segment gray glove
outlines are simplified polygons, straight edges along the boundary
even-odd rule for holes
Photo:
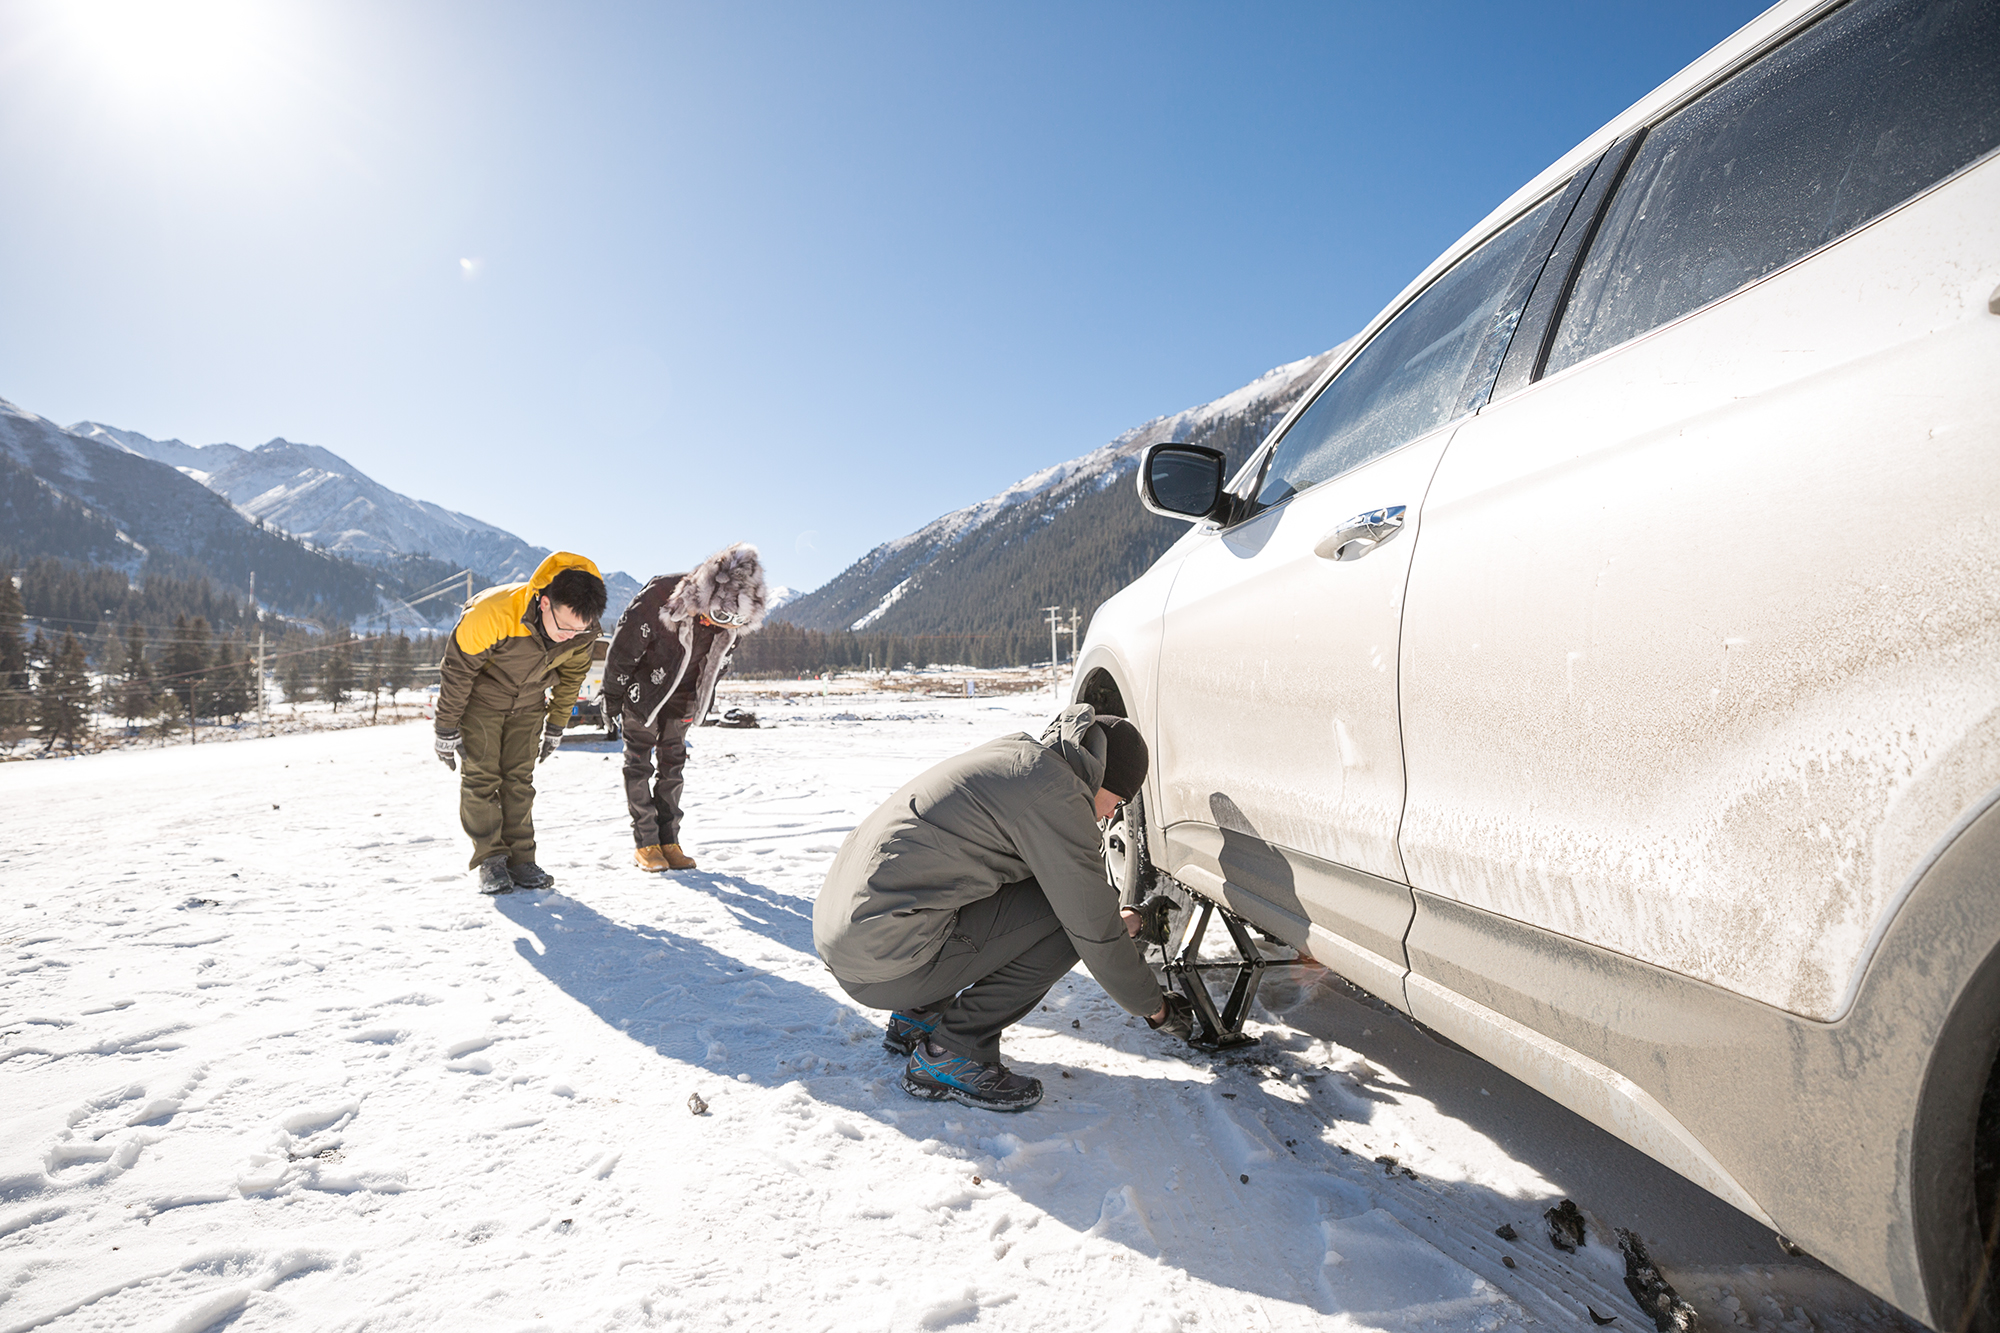
[[[565,734],[564,729],[551,725],[545,726],[537,762],[547,760],[561,744]]]
[[[464,754],[464,747],[460,730],[456,729],[445,730],[439,729],[434,736],[434,748],[437,758],[450,769],[456,771],[458,758]]]
[[[1191,1001],[1179,993],[1165,992],[1164,997],[1164,1016],[1157,1022],[1149,1016],[1146,1020],[1149,1026],[1155,1030],[1168,1033],[1186,1042],[1191,1039],[1195,1017],[1195,1012]]]
[[[1163,894],[1155,894],[1136,908],[1123,909],[1137,912],[1142,922],[1135,938],[1143,942],[1165,948],[1172,928],[1170,914],[1180,909],[1180,904]]]

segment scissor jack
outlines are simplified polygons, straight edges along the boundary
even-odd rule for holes
[[[1197,1048],[1214,1051],[1256,1044],[1258,1039],[1243,1032],[1243,1024],[1266,969],[1297,966],[1310,961],[1305,956],[1268,961],[1261,954],[1244,919],[1206,899],[1196,897],[1197,909],[1182,935],[1180,946],[1162,966],[1168,982],[1189,999],[1196,1011],[1196,1030],[1189,1043]],[[1218,916],[1229,933],[1239,958],[1227,961],[1200,961],[1200,945],[1212,915]],[[1228,998],[1219,1011],[1201,975],[1206,972],[1233,972]]]

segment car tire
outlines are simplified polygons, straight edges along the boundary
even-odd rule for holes
[[[1151,862],[1145,834],[1143,796],[1139,794],[1118,806],[1104,832],[1103,849],[1107,879],[1118,892],[1121,905],[1137,905],[1152,891],[1159,876]]]
[[[1118,892],[1121,905],[1136,905],[1155,895],[1164,894],[1177,904],[1169,932],[1169,943],[1178,940],[1197,899],[1172,877],[1161,874],[1151,860],[1146,835],[1143,796],[1139,795],[1121,805],[1107,826],[1104,838],[1104,853],[1107,879]],[[1168,959],[1167,949],[1153,942],[1140,945],[1147,964],[1159,973]]]
[[[2000,1287],[1995,1278],[2000,1275],[2000,1061],[1996,1061],[1988,1077],[1974,1136],[1973,1172],[1978,1234],[1974,1242],[1982,1256],[1977,1268],[1981,1279],[1956,1327],[1966,1333],[1991,1333],[2000,1327]]]

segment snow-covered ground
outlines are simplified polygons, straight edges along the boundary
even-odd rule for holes
[[[1680,1291],[1712,1322],[1795,1332],[1899,1325],[1879,1303],[1809,1261],[1785,1258],[1766,1231],[1605,1135],[1321,972],[1266,982],[1259,1047],[1228,1058],[1193,1055],[1117,1010],[1080,970],[1007,1040],[1007,1057],[1049,1088],[1037,1110],[1008,1117],[907,1099],[873,1015],[845,999],[810,951],[810,905],[824,865],[848,827],[922,766],[1000,732],[1040,729],[1050,699],[799,693],[754,702],[766,729],[697,733],[685,838],[703,868],[663,879],[632,870],[613,747],[576,737],[540,772],[537,826],[557,891],[484,899],[471,890],[451,775],[434,761],[422,723],[0,766],[0,1330],[435,1329],[1120,1330],[1593,1327],[1589,1311],[1643,1331],[1610,1228],[1637,1230]],[[1576,1256],[1552,1248],[1542,1212],[1566,1196],[1590,1219],[1590,1243]]]

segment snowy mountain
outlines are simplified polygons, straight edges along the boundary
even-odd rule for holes
[[[356,564],[312,549],[243,515],[225,499],[174,468],[101,439],[78,436],[5,400],[0,400],[0,537],[18,556],[51,555],[115,566],[135,575],[141,571],[206,575],[227,591],[246,593],[254,569],[259,597],[268,606],[298,615],[346,620],[375,613],[380,599],[379,575]]]
[[[383,486],[330,450],[277,438],[250,450],[229,443],[195,447],[177,440],[157,441],[136,432],[85,421],[69,427],[71,434],[104,441],[135,454],[169,464],[229,500],[244,512],[332,552],[367,563],[381,563],[392,555],[422,554],[505,581],[526,578],[546,553],[509,532],[430,502],[413,499]]]
[[[424,555],[455,568],[473,570],[479,586],[526,579],[549,551],[500,528],[436,504],[406,496],[379,483],[330,450],[277,438],[251,450],[227,443],[196,447],[174,440],[159,441],[133,431],[87,421],[70,426],[69,433],[167,464],[231,502],[246,516],[299,537],[326,551],[369,565],[385,565],[399,557]],[[616,571],[606,574],[610,603],[604,623],[611,623],[641,585],[629,576]]]
[[[1184,529],[1184,524],[1145,513],[1130,488],[1140,453],[1151,444],[1171,440],[1220,447],[1237,464],[1256,446],[1341,349],[1336,349],[1280,366],[1216,400],[1143,423],[1083,455],[1032,474],[992,497],[945,515],[913,533],[877,547],[825,586],[787,602],[780,618],[806,628],[866,630],[912,636],[932,634],[1037,634],[1043,606],[1077,607],[1086,613],[1145,569]]]

